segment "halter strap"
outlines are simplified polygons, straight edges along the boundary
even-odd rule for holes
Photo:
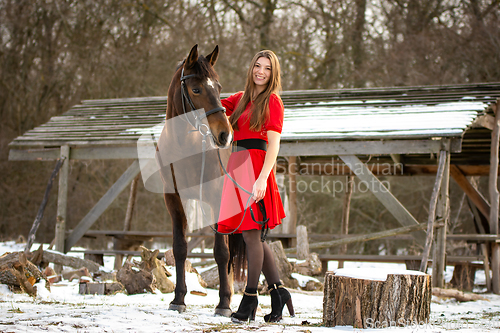
[[[184,105],[184,98],[188,102],[193,112],[196,108],[187,91],[185,83],[185,80],[199,76],[196,74],[192,74],[184,75],[184,68],[182,68],[180,82],[181,80],[181,91],[183,99],[183,110],[186,115],[186,111]],[[225,113],[226,111],[225,107],[220,106],[210,110],[199,116],[201,117],[198,118],[194,120],[198,123],[203,119],[217,112],[221,111]],[[193,125],[192,124],[196,129],[198,124]]]

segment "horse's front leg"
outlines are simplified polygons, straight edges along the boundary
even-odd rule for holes
[[[164,194],[165,202],[171,216],[172,221],[173,239],[173,253],[175,261],[176,277],[175,298],[170,304],[169,309],[178,311],[180,313],[184,312],[187,309],[184,301],[187,290],[185,279],[185,261],[187,257],[187,244],[185,234],[187,222],[181,199],[178,194]]]
[[[232,312],[230,308],[230,303],[232,294],[231,285],[229,278],[228,272],[229,256],[230,255],[228,246],[227,241],[227,236],[222,235],[217,233],[215,236],[214,247],[214,255],[218,268],[220,285],[219,288],[219,303],[215,310],[215,315],[230,317]]]

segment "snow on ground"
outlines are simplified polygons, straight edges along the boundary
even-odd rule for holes
[[[284,319],[279,323],[269,324],[264,322],[263,315],[270,312],[270,297],[266,295],[259,296],[260,309],[257,314],[256,321],[249,324],[235,324],[228,318],[213,316],[213,311],[218,301],[218,290],[207,289],[208,296],[199,296],[190,294],[186,296],[187,311],[182,314],[168,310],[168,305],[175,295],[171,294],[154,293],[135,295],[116,294],[107,296],[78,294],[78,282],[63,281],[52,286],[50,292],[44,288],[44,283],[37,284],[38,292],[36,299],[23,294],[14,294],[4,285],[0,285],[0,332],[241,332],[309,332],[313,333],[336,332],[442,332],[446,331],[483,332],[498,332],[500,328],[500,296],[488,294],[484,295],[490,301],[480,301],[461,303],[451,300],[441,300],[434,297],[431,307],[431,319],[428,324],[401,328],[390,327],[383,329],[355,329],[351,326],[328,328],[322,326],[322,310],[323,297],[322,293],[291,292],[297,317],[290,318],[285,308]],[[405,270],[404,265],[395,264],[353,263],[346,262],[346,269],[363,269],[364,275],[379,274],[383,271]],[[10,242],[0,243],[0,255],[4,253],[23,250],[24,246]],[[234,295],[231,306],[234,311],[238,308],[242,295]],[[188,279],[188,290],[199,290],[196,279]],[[336,262],[331,262],[329,269],[336,270]],[[484,279],[484,271],[476,280]],[[105,264],[112,266],[112,259]],[[451,279],[452,268],[447,274]],[[300,279],[305,278],[297,275]]]

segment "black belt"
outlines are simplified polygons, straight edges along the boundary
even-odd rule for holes
[[[245,140],[241,140],[235,141],[232,147],[232,152],[235,152],[243,150],[254,149],[259,149],[265,151],[267,151],[267,144],[265,140],[261,139],[243,139]]]

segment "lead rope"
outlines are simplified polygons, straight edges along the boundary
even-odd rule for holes
[[[267,223],[269,220],[267,216],[263,202],[259,201],[257,203],[263,216],[263,221],[257,221],[250,203],[252,198],[252,193],[241,186],[237,181],[232,178],[225,168],[222,162],[220,155],[220,151],[218,148],[217,151],[219,162],[225,174],[236,186],[249,195],[249,197],[246,203],[244,208],[243,215],[239,224],[233,231],[227,233],[221,232],[214,228],[213,228],[211,224],[208,224],[214,233],[217,233],[223,235],[231,235],[235,233],[241,226],[248,210],[249,209],[253,221],[258,224],[262,226],[261,233],[261,241],[264,242],[266,238],[268,233],[269,227]],[[204,172],[206,161],[206,139],[210,132],[207,130],[204,134],[201,130],[200,133],[203,136],[202,141],[202,160],[200,180],[200,188],[199,192],[200,200],[200,206],[204,221],[208,220],[207,219],[205,211],[201,202],[203,202],[203,194],[202,196],[203,184]]]

